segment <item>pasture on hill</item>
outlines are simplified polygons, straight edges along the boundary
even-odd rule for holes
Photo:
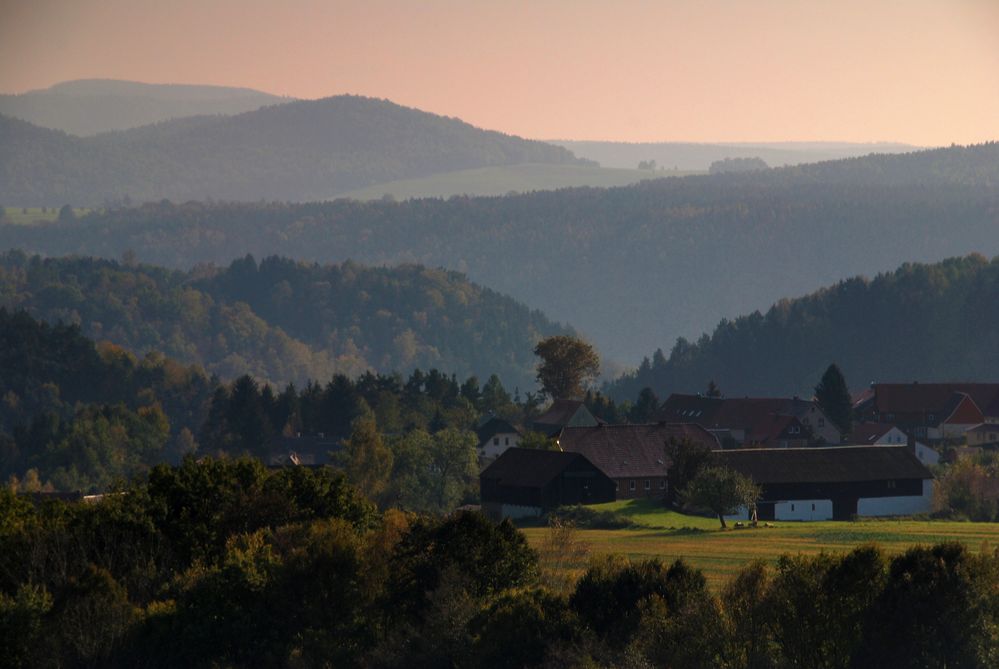
[[[576,539],[588,546],[590,555],[621,554],[634,561],[658,558],[666,562],[681,558],[702,571],[713,589],[718,590],[742,567],[754,559],[762,559],[772,564],[783,554],[845,553],[862,544],[877,543],[889,557],[899,554],[916,545],[930,545],[948,541],[960,541],[973,553],[999,548],[999,523],[979,523],[935,520],[871,519],[856,521],[796,522],[778,521],[767,527],[721,530],[717,519],[676,513],[662,508],[658,500],[627,500],[589,507],[596,511],[613,511],[627,517],[634,525],[626,530],[578,529]],[[548,536],[547,527],[527,527],[522,530],[535,548],[540,548]],[[583,561],[573,567],[580,576],[587,565]]]
[[[447,198],[460,195],[475,196],[499,196],[507,194],[578,187],[610,187],[623,186],[651,179],[699,174],[693,171],[620,169],[577,165],[554,165],[534,163],[485,167],[440,173],[425,177],[387,182],[339,194],[335,196],[365,201],[376,200],[389,196],[397,200],[416,198]]]
[[[40,223],[49,223],[54,221],[58,218],[59,208],[55,207],[39,208],[41,207],[30,207],[26,208],[7,206],[5,209],[5,214],[3,222],[18,225],[30,225]],[[85,208],[73,208],[74,214],[78,217],[82,216],[92,210]]]

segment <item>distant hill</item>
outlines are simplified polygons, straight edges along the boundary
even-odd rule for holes
[[[509,388],[534,389],[535,341],[547,335],[573,333],[510,298],[471,283],[461,274],[412,265],[392,268],[372,268],[349,262],[337,265],[313,265],[270,256],[259,263],[247,256],[224,269],[200,267],[188,273],[85,258],[43,259],[15,251],[0,255],[0,308],[23,309],[42,321],[79,324],[83,334],[96,340],[107,340],[141,354],[153,349],[185,363],[198,363],[225,380],[249,373],[264,380],[302,384],[309,379],[328,380],[335,372],[354,376],[370,369],[383,372],[436,368],[463,378],[476,373],[484,380],[495,372]]]
[[[977,255],[930,264],[906,264],[894,272],[879,274],[873,279],[851,278],[802,298],[780,301],[764,313],[757,312],[718,324],[714,331],[692,343],[681,339],[668,354],[658,351],[633,374],[626,375],[607,388],[613,397],[634,398],[643,387],[652,387],[661,398],[671,392],[703,392],[712,379],[726,395],[810,395],[830,362],[838,363],[851,387],[861,388],[874,381],[993,381],[999,378],[999,256],[991,261]]]
[[[321,262],[355,261],[378,265],[405,262],[453,269],[576,327],[598,347],[603,357],[636,364],[657,347],[667,348],[680,336],[695,337],[724,319],[767,307],[783,297],[803,294],[851,276],[890,270],[907,261],[933,262],[971,252],[999,255],[999,143],[895,155],[881,155],[740,174],[722,174],[659,179],[619,188],[574,188],[515,196],[363,203],[351,201],[291,205],[276,203],[161,203],[83,215],[77,223],[0,226],[0,248],[20,248],[49,255],[80,254],[117,258],[130,249],[143,261],[187,269],[200,262],[226,263],[249,252],[259,257],[275,254]]]
[[[714,162],[730,158],[760,158],[772,167],[786,166],[856,157],[874,153],[901,153],[919,150],[921,147],[895,143],[782,142],[774,143],[697,143],[665,142],[642,143],[553,140],[552,144],[565,147],[581,158],[597,161],[602,167],[635,168],[642,162],[655,161],[657,167],[668,170],[705,171]]]
[[[264,106],[287,102],[292,99],[245,88],[168,84],[154,84],[108,79],[88,79],[65,82],[47,88],[14,95],[8,94],[0,95],[0,114],[20,119],[42,127],[60,130],[73,135],[86,136],[104,132],[127,129],[177,118],[199,115],[232,115],[254,110]]]
[[[19,206],[95,205],[128,197],[134,201],[208,199],[253,201],[325,199],[350,190],[384,182],[470,168],[525,163],[584,164],[562,148],[476,128],[461,121],[400,106],[384,100],[350,96],[339,96],[321,100],[290,102],[232,116],[196,116],[88,138],[78,138],[7,117],[0,118],[0,204]]]

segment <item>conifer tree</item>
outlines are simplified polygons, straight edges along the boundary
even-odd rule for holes
[[[829,365],[815,389],[815,398],[819,406],[828,417],[843,434],[848,434],[852,429],[852,400],[844,377],[837,365],[834,363]]]

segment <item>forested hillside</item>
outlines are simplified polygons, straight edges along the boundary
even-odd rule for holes
[[[44,89],[12,95],[0,95],[0,113],[29,122],[38,126],[60,130],[74,135],[83,136],[115,130],[122,130],[176,118],[197,115],[226,114],[230,115],[254,110],[266,105],[287,102],[286,98],[251,89],[220,86],[157,84],[105,79],[88,79],[63,82]]]
[[[351,260],[373,264],[415,262],[467,272],[473,280],[510,295],[582,330],[606,357],[637,363],[643,356],[680,336],[695,337],[724,319],[765,307],[786,296],[799,295],[854,275],[890,270],[907,261],[929,262],[973,252],[999,254],[999,143],[894,156],[883,155],[745,174],[725,174],[666,179],[613,189],[583,188],[506,197],[361,203],[343,201],[318,204],[155,204],[88,215],[76,222],[49,226],[0,226],[0,248],[22,248],[51,255],[78,253],[118,258],[130,248],[141,261],[183,268],[202,262],[226,263],[249,252],[259,257],[274,254],[323,262]]]
[[[905,264],[896,271],[877,275],[874,279],[853,278],[799,299],[779,301],[764,314],[757,312],[729,321],[723,320],[712,333],[692,342],[679,339],[668,356],[659,351],[633,374],[626,375],[607,389],[613,397],[629,398],[648,385],[662,398],[672,392],[703,392],[712,379],[725,395],[810,395],[828,364],[836,361],[853,389],[859,389],[874,381],[994,381],[999,375],[999,259],[989,260],[975,255],[934,264]]]
[[[195,116],[82,139],[0,115],[0,203],[19,206],[98,205],[110,200],[209,199],[254,201],[273,199],[297,201],[328,198],[342,192],[382,182],[484,166],[526,163],[582,164],[567,149],[473,127],[461,121],[395,105],[388,101],[352,96],[338,96],[315,101],[297,101],[230,116]]]
[[[43,259],[14,251],[0,256],[0,307],[23,309],[43,320],[79,324],[83,333],[97,340],[107,340],[136,352],[155,350],[186,363],[197,363],[224,379],[250,373],[260,379],[282,383],[327,378],[338,372],[353,376],[369,369],[388,372],[435,367],[463,378],[473,373],[486,378],[495,372],[509,387],[533,388],[534,345],[540,337],[571,332],[509,298],[471,283],[461,274],[412,265],[393,268],[370,268],[353,263],[319,266],[270,256],[259,263],[247,256],[224,269],[202,266],[188,272],[83,258]]]

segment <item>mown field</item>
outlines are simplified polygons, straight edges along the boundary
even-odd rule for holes
[[[5,209],[4,223],[11,223],[17,225],[28,225],[45,222],[51,222],[57,220],[59,209],[55,207],[49,207],[44,209],[36,207],[30,208],[12,207],[8,205]],[[88,212],[90,210],[83,208],[74,208],[75,215],[79,217]]]
[[[972,552],[999,548],[999,523],[902,520],[867,520],[852,522],[777,522],[771,527],[720,530],[718,520],[657,510],[655,503],[635,500],[594,506],[593,509],[615,511],[627,516],[636,526],[628,529],[606,530],[581,529],[577,531],[579,540],[588,544],[590,555],[618,553],[637,561],[657,557],[666,561],[682,558],[703,571],[713,587],[718,587],[750,560],[761,559],[773,562],[783,554],[817,554],[821,552],[842,553],[864,543],[878,543],[888,555],[898,554],[914,545],[956,540],[966,544]],[[543,527],[528,527],[523,530],[534,547],[540,546],[549,531]],[[576,567],[581,571],[586,563],[581,563]]]
[[[521,193],[533,191],[585,186],[596,187],[610,187],[627,185],[649,179],[695,174],[697,172],[671,171],[656,171],[594,167],[571,165],[524,164],[519,165],[478,168],[437,174],[428,177],[383,183],[339,194],[334,197],[346,197],[361,200],[376,200],[387,195],[398,200],[414,198],[435,197],[447,198],[456,195],[483,196],[499,196],[512,192]]]

